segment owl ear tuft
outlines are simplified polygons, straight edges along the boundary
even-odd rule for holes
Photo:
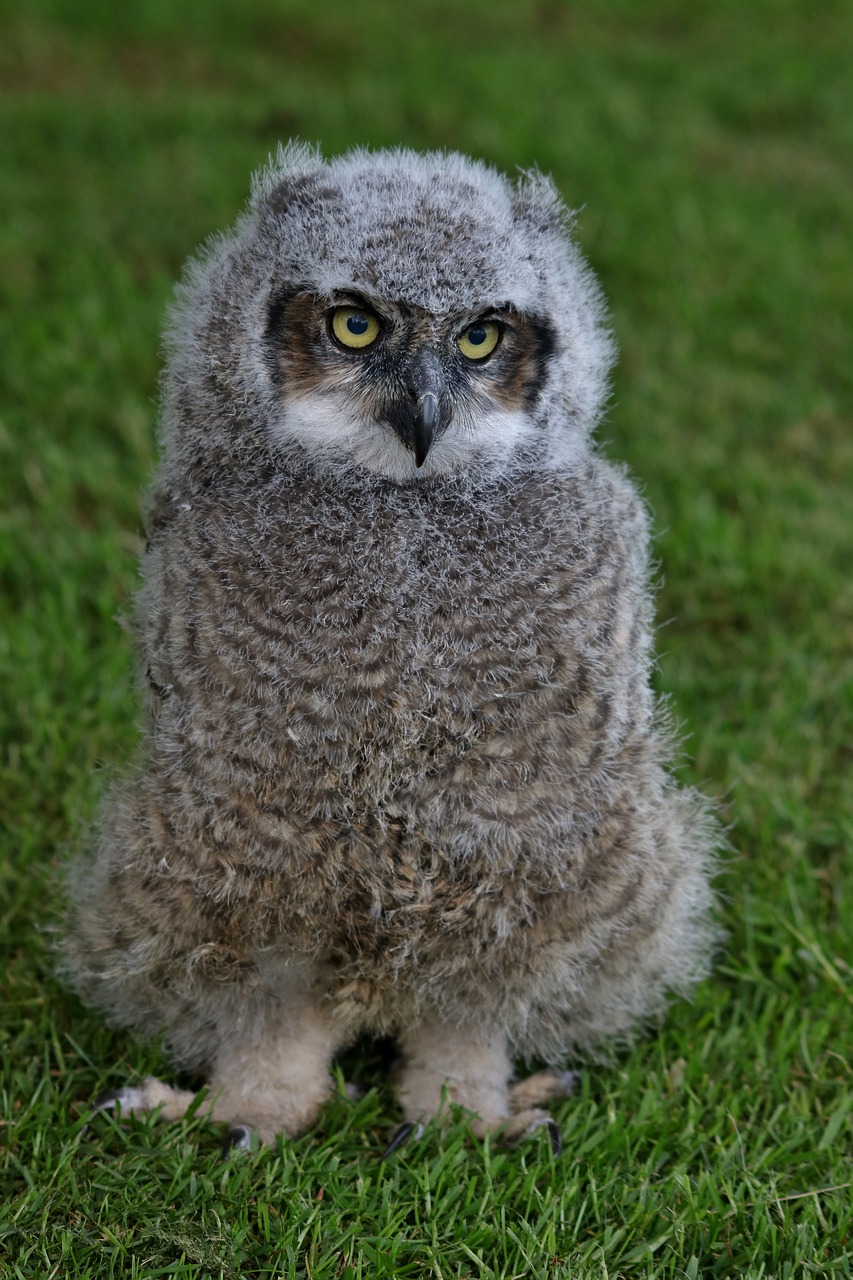
[[[319,148],[298,142],[290,142],[285,146],[279,145],[276,156],[270,158],[269,164],[254,175],[252,183],[251,208],[255,211],[282,215],[295,206],[302,207],[335,199],[339,193],[328,180],[328,170]]]
[[[305,175],[294,179],[285,179],[264,195],[263,199],[255,204],[258,209],[278,215],[284,215],[293,207],[303,208],[323,203],[332,203],[340,196],[339,190],[318,176]]]
[[[516,224],[525,225],[541,231],[564,234],[571,229],[575,221],[575,212],[566,207],[552,179],[536,170],[522,172],[515,188],[513,206],[513,219]]]

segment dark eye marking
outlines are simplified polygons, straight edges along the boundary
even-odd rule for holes
[[[556,348],[556,334],[548,320],[532,316],[521,316],[511,308],[506,308],[501,319],[484,318],[465,329],[457,341],[471,371],[489,381],[491,394],[497,397],[507,409],[529,409],[533,407],[544,382],[548,364]],[[480,346],[476,341],[479,328],[484,330],[485,346]],[[492,327],[499,328],[499,336],[489,345]],[[494,351],[495,361],[487,359]]]
[[[267,305],[267,321],[264,345],[265,364],[275,385],[306,393],[316,389],[321,368],[324,343],[323,331],[325,308],[323,301],[309,291],[297,288],[284,288],[271,295]]]

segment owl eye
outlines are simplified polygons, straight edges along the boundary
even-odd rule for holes
[[[494,351],[501,337],[501,329],[498,323],[493,321],[481,321],[469,327],[458,336],[457,344],[463,356],[472,361],[482,361]]]
[[[338,343],[349,349],[363,349],[374,343],[380,334],[380,324],[376,317],[367,310],[351,307],[340,307],[333,312],[331,320],[331,331]]]

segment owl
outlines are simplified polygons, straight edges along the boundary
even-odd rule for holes
[[[602,411],[614,349],[599,288],[571,238],[571,219],[550,180],[534,172],[514,181],[457,154],[356,150],[334,160],[292,143],[256,178],[247,212],[190,265],[172,308],[161,416],[161,461],[151,496],[135,626],[147,720],[137,761],[106,797],[91,850],[72,864],[61,964],[68,981],[112,1022],[163,1039],[177,1067],[206,1080],[205,1107],[237,1146],[305,1133],[331,1093],[333,1057],[361,1035],[391,1037],[398,1047],[399,1142],[454,1103],[466,1111],[476,1134],[520,1140],[543,1126],[560,1146],[547,1103],[571,1091],[570,1062],[617,1046],[706,973],[716,934],[711,907],[715,833],[707,802],[670,777],[671,736],[653,695],[647,513],[628,477],[597,454],[591,436]],[[150,1078],[103,1095],[99,1105],[178,1118],[194,1100],[193,1092]]]

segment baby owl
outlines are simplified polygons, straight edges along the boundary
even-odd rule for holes
[[[544,1104],[571,1089],[566,1060],[621,1040],[704,974],[715,935],[710,916],[713,827],[705,803],[668,776],[669,741],[652,696],[646,515],[632,483],[592,447],[613,351],[599,289],[569,235],[569,217],[550,181],[534,173],[513,184],[483,164],[455,155],[355,151],[328,162],[306,145],[289,145],[256,180],[248,211],[190,267],[173,309],[162,415],[162,460],[152,492],[136,626],[148,721],[138,762],[106,799],[94,852],[74,865],[61,964],[76,990],[117,1024],[162,1036],[179,1067],[207,1073],[209,1114],[229,1125],[231,1144],[305,1132],[330,1094],[332,1056],[363,1033],[390,1036],[399,1044],[400,1139],[451,1101],[467,1109],[475,1131],[516,1139],[552,1122]],[[180,1117],[195,1095],[151,1078],[104,1096],[100,1105]],[[549,1067],[514,1081],[513,1061],[532,1059]]]

